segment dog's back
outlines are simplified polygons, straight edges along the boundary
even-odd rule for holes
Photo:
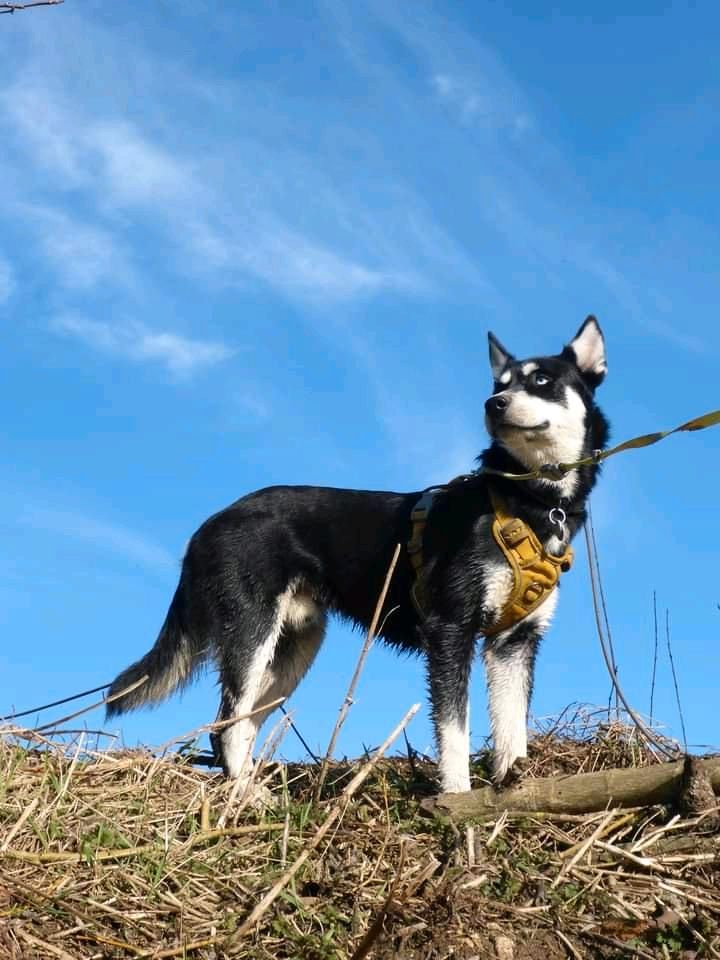
[[[606,443],[607,425],[592,397],[606,370],[602,334],[591,317],[561,355],[518,362],[492,337],[490,355],[496,389],[486,404],[486,422],[494,443],[482,456],[483,467],[464,481],[437,493],[423,530],[423,590],[427,605],[420,615],[410,596],[416,574],[407,556],[398,564],[385,609],[390,610],[382,634],[390,644],[425,653],[444,790],[468,790],[468,681],[478,633],[486,635],[484,655],[488,678],[498,781],[526,750],[526,716],[537,644],[552,615],[556,594],[520,622],[493,633],[512,585],[512,574],[492,535],[493,498],[500,496],[510,512],[531,527],[543,549],[561,553],[582,519],[585,502],[598,468],[587,466],[556,482],[544,479],[519,483],[502,478],[501,473],[521,473],[551,461],[572,461]],[[314,659],[323,638],[328,610],[367,628],[395,546],[410,539],[412,510],[420,495],[324,488],[277,486],[248,495],[206,521],[191,539],[183,563],[181,579],[154,649],[118,676],[111,687],[110,715],[161,699],[187,682],[207,659],[219,668],[222,691],[219,719],[233,721],[220,735],[223,767],[231,776],[248,776],[256,731],[277,700],[289,696]],[[145,677],[146,681],[125,695],[121,691]]]

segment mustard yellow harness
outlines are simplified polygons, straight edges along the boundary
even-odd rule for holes
[[[513,586],[498,618],[492,625],[481,630],[484,635],[492,636],[515,625],[539,607],[550,595],[557,585],[561,573],[569,571],[573,558],[573,550],[569,545],[561,556],[553,556],[547,552],[529,525],[519,518],[510,516],[503,501],[494,489],[489,489],[494,515],[492,530],[495,541],[509,564],[513,575]],[[424,618],[427,605],[426,587],[423,569],[423,533],[435,491],[430,490],[423,494],[411,513],[412,531],[407,547],[409,558],[415,572],[415,580],[411,588],[413,602],[420,616]]]

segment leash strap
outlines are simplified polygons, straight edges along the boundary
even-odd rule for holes
[[[518,474],[501,471],[491,468],[483,468],[481,472],[514,480],[525,480],[540,479],[559,480],[576,468],[588,465],[598,464],[614,455],[627,450],[650,446],[675,433],[696,431],[720,424],[720,409],[695,418],[672,429],[648,434],[631,439],[604,451],[594,451],[591,456],[569,463],[545,464],[528,473]]]

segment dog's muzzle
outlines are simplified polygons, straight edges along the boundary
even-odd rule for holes
[[[547,420],[535,425],[524,425],[505,420],[510,404],[510,398],[506,395],[501,393],[492,396],[485,402],[485,408],[488,424],[493,434],[499,429],[507,429],[531,432],[549,429],[550,424]]]

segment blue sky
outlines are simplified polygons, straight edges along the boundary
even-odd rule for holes
[[[185,542],[203,519],[245,492],[274,482],[295,482],[401,490],[421,487],[467,470],[485,443],[482,406],[490,388],[486,333],[491,328],[518,356],[557,351],[589,312],[597,313],[606,334],[610,373],[599,395],[618,439],[673,425],[719,405],[720,83],[716,44],[720,15],[715,4],[609,3],[586,5],[513,3],[271,3],[157,2],[132,6],[69,0],[64,5],[0,18],[2,190],[0,194],[0,386],[3,414],[0,585],[0,715],[104,682],[151,646],[172,595]],[[610,614],[625,691],[638,710],[647,712],[652,668],[652,590],[670,611],[674,651],[689,741],[718,744],[717,677],[720,430],[677,437],[609,462],[593,503]],[[606,703],[609,685],[595,635],[582,543],[539,662],[533,712],[542,718],[573,702]],[[422,665],[375,648],[339,746],[351,755],[380,741],[412,702],[425,699]],[[335,624],[316,665],[292,701],[295,719],[312,746],[325,746],[361,643],[360,635]],[[128,743],[158,743],[215,718],[216,693],[212,674],[181,697],[112,725]],[[666,656],[661,654],[654,712],[674,735],[680,732]],[[488,730],[481,664],[473,680],[473,743],[479,746]],[[425,705],[408,733],[418,750],[432,745]],[[303,752],[289,737],[285,755]]]

